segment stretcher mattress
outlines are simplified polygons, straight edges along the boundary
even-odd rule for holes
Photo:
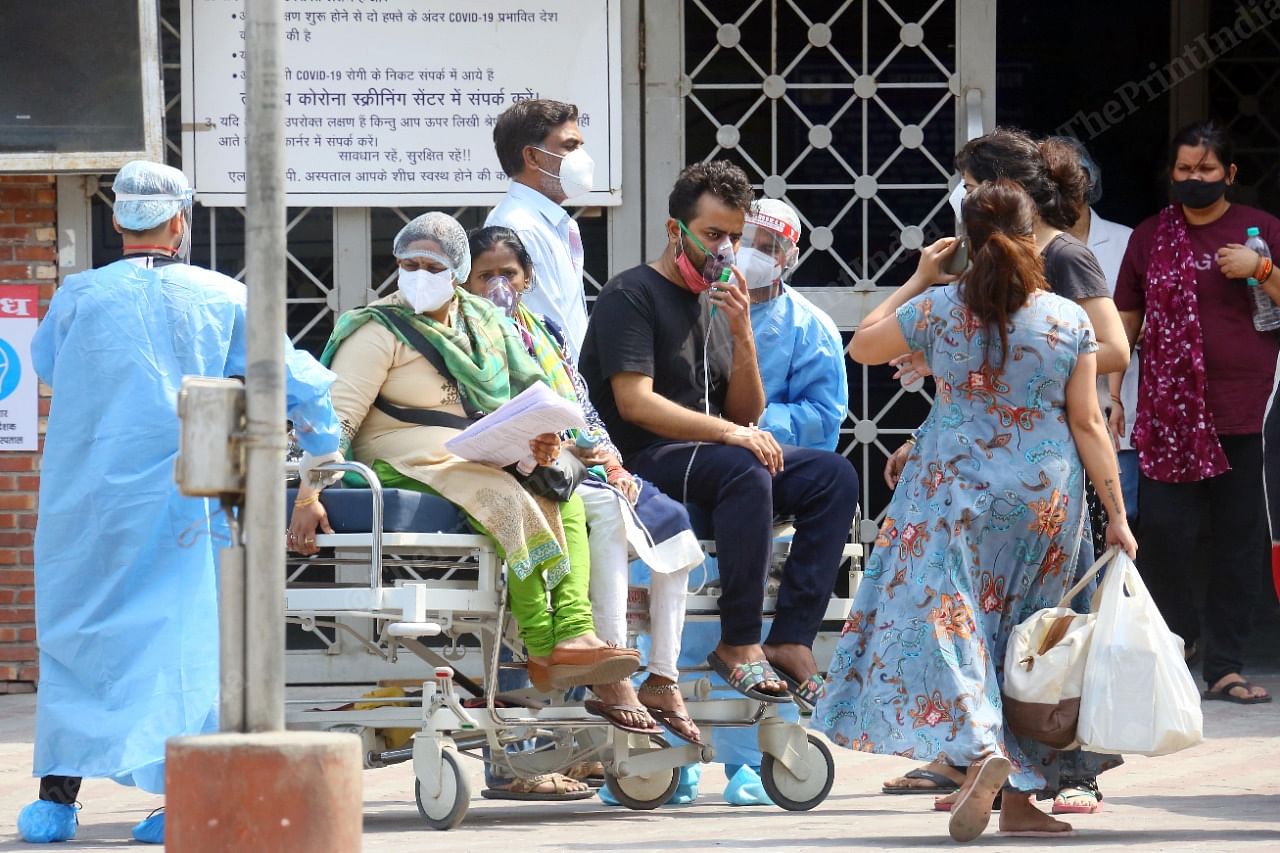
[[[471,533],[463,516],[453,504],[437,496],[411,490],[383,489],[383,532],[452,533]],[[329,522],[335,533],[366,533],[372,530],[372,504],[371,493],[369,489],[334,486],[322,491],[321,501],[328,514]],[[288,511],[291,516],[296,490],[290,489],[288,493]]]

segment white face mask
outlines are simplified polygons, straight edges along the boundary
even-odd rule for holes
[[[741,247],[736,256],[737,265],[746,281],[748,289],[753,290],[770,287],[782,277],[783,269],[774,256],[751,247]]]
[[[963,221],[962,212],[963,201],[967,195],[967,190],[962,182],[954,188],[949,197],[949,202],[955,214],[957,220]]]
[[[535,149],[562,160],[558,176],[541,169],[538,170],[551,177],[558,177],[566,199],[576,198],[593,191],[594,161],[582,146],[566,155],[558,155],[541,148]]]
[[[190,259],[192,246],[192,218],[190,208],[183,212],[184,228],[183,233],[176,251],[175,258],[183,263],[190,263]]]
[[[416,313],[433,311],[447,304],[454,294],[454,284],[452,271],[447,269],[437,273],[433,273],[422,269],[410,271],[402,268],[398,272],[398,290]]]

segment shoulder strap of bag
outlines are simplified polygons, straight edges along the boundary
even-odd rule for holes
[[[400,407],[388,401],[380,394],[373,402],[374,407],[386,414],[401,421],[429,427],[445,427],[460,430],[464,430],[475,422],[471,419],[447,412],[430,409]]]
[[[372,306],[374,310],[388,320],[411,346],[423,355],[443,377],[456,385],[457,381],[448,367],[441,353],[431,344],[429,340],[398,312],[387,306]],[[469,419],[479,418],[482,414],[471,405],[465,394],[459,393],[461,404]],[[400,417],[390,412],[386,412],[394,417]],[[385,411],[381,405],[377,407]]]
[[[1064,595],[1059,603],[1058,607],[1069,607],[1072,599],[1083,590],[1099,571],[1120,553],[1119,546],[1112,546],[1105,551],[1081,577]]]

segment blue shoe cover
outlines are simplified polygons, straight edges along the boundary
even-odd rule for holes
[[[723,795],[726,802],[735,806],[773,805],[773,802],[764,789],[759,776],[755,770],[748,766],[742,766],[734,775],[725,790]]]
[[[694,764],[681,767],[679,781],[677,786],[667,804],[688,804],[694,802],[698,795],[698,788],[702,770],[700,765]]]
[[[77,817],[78,807],[74,805],[56,803],[38,799],[24,807],[20,812],[17,819],[17,828],[22,841],[29,843],[46,843],[66,841],[75,838],[78,822]]]
[[[164,844],[165,812],[161,809],[133,827],[132,832],[133,838],[140,843],[155,844]]]
[[[607,783],[598,789],[598,795],[603,804],[613,806],[618,806],[622,804],[614,797]]]

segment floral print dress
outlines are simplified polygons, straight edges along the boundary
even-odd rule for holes
[[[1020,791],[1053,790],[1058,780],[1057,753],[1045,746],[1016,738],[1003,727],[1001,688],[1005,648],[1013,627],[1041,608],[1055,606],[1072,581],[1085,522],[1084,471],[1065,418],[1065,388],[1080,355],[1098,349],[1086,315],[1076,303],[1047,292],[1038,292],[1010,318],[1007,357],[1001,363],[999,338],[988,331],[964,306],[955,285],[918,296],[900,308],[896,317],[912,350],[925,352],[937,385],[936,397],[887,511],[830,668],[827,693],[813,715],[813,724],[837,743],[856,750],[945,762],[960,768],[993,751],[1007,755],[1015,767],[1009,785]],[[1096,771],[1113,758],[1098,756],[1098,767],[1072,767],[1074,773]],[[1089,753],[1076,763],[1093,763]]]

